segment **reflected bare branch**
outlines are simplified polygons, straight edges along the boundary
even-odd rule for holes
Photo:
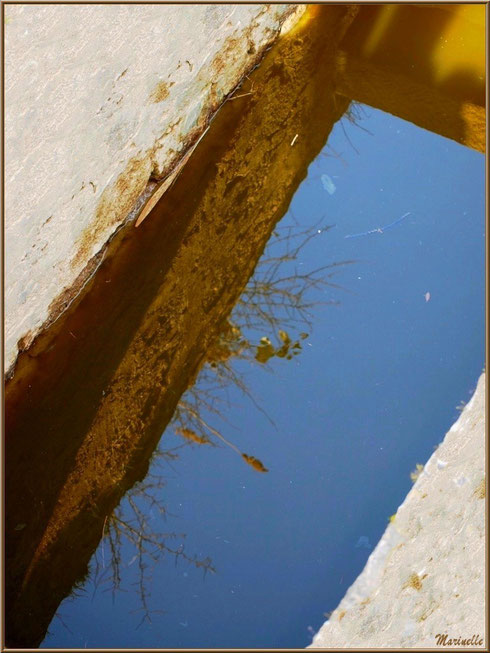
[[[138,594],[140,606],[135,612],[142,612],[142,617],[136,628],[140,627],[145,621],[151,623],[151,614],[161,614],[165,611],[150,609],[150,592],[148,588],[151,582],[153,566],[167,556],[174,557],[176,565],[180,558],[207,573],[215,570],[209,557],[202,558],[185,553],[185,534],[158,531],[152,522],[159,523],[166,520],[167,509],[161,497],[166,483],[161,472],[151,472],[127,494],[125,500],[104,522],[102,543],[100,549],[100,557],[96,554],[92,568],[93,597],[98,590],[110,592],[114,602],[117,593],[125,590],[122,586],[122,571],[136,563],[138,568],[137,579],[134,583]],[[175,461],[178,456],[175,449],[166,451],[158,450],[152,458],[168,461]],[[123,545],[129,545],[133,554],[129,562],[123,561]],[[106,560],[106,543],[108,547],[108,555]]]
[[[266,364],[273,356],[290,360],[302,351],[301,343],[309,334],[303,330],[294,338],[288,333],[304,329],[312,330],[311,314],[313,309],[321,304],[336,305],[339,301],[332,297],[324,298],[327,290],[344,288],[331,280],[341,268],[354,260],[329,263],[308,271],[299,269],[308,259],[307,248],[311,241],[328,232],[333,226],[325,224],[325,216],[308,226],[302,226],[290,208],[289,212],[292,223],[277,227],[248,284],[228,320],[223,323],[218,337],[207,353],[207,360],[200,371],[197,383],[188,389],[181,399],[173,419],[174,432],[198,444],[213,444],[212,437],[217,437],[247,460],[240,450],[204,419],[205,413],[227,423],[225,408],[229,407],[228,388],[237,387],[275,427],[274,422],[254,397],[237,365],[238,361],[245,360],[251,363]]]
[[[341,268],[354,261],[330,263],[307,271],[307,247],[315,239],[328,232],[331,226],[324,224],[324,218],[307,227],[301,226],[295,216],[291,214],[293,224],[277,228],[231,316],[223,322],[218,337],[209,349],[195,382],[180,399],[171,423],[175,433],[184,440],[183,446],[218,446],[218,440],[232,448],[255,471],[263,473],[269,471],[257,457],[243,452],[221,432],[215,423],[230,423],[227,417],[231,404],[228,392],[230,388],[238,388],[268,420],[275,427],[274,422],[253,395],[237,363],[243,361],[271,369],[267,362],[274,357],[290,360],[302,352],[301,342],[310,335],[312,310],[320,304],[334,305],[339,303],[337,299],[325,296],[326,291],[343,288],[331,280]],[[166,556],[174,557],[176,565],[180,559],[206,572],[215,572],[210,557],[200,558],[185,552],[185,535],[156,531],[153,523],[162,523],[169,513],[162,499],[165,484],[164,473],[154,462],[171,463],[178,459],[178,448],[163,451],[159,446],[153,455],[150,473],[128,493],[125,500],[104,523],[101,560],[96,555],[93,572],[94,591],[106,585],[114,600],[116,593],[122,590],[122,569],[137,563],[138,572],[135,584],[141,605],[136,612],[143,614],[137,628],[146,622],[151,623],[151,614],[163,612],[151,610],[149,587],[153,565]],[[123,563],[123,543],[130,544],[133,556],[129,562]]]

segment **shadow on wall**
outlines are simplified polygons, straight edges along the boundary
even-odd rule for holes
[[[213,344],[249,279],[277,221],[282,217],[309,164],[322,149],[333,125],[349,105],[345,99],[340,106],[335,99],[334,79],[336,46],[354,15],[352,7],[340,5],[309,9],[315,19],[281,40],[222,110],[176,182],[137,231],[130,225],[116,235],[86,293],[18,359],[15,375],[6,387],[6,639],[9,647],[31,647],[39,645],[60,602],[87,573],[87,565],[104,532],[107,517],[112,514],[125,492],[146,475],[151,456],[187,387],[193,383]]]

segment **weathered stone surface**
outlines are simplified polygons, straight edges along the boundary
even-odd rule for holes
[[[129,214],[151,178],[166,176],[204,129],[211,116],[278,33],[282,22],[293,12],[300,16],[304,7],[300,5],[36,5],[23,4],[5,7],[6,198],[5,369],[12,366],[19,349],[26,349],[41,326],[63,307],[55,299],[76,280],[94,255]]]
[[[481,375],[473,397],[425,466],[418,479],[367,562],[365,569],[347,592],[343,600],[314,638],[311,648],[433,648],[451,645],[465,648],[482,647],[485,643],[485,375]]]

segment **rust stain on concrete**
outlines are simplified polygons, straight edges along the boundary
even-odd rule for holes
[[[90,259],[94,248],[100,243],[102,235],[112,226],[118,224],[128,216],[139,197],[145,189],[151,174],[152,166],[151,157],[141,158],[133,157],[129,162],[126,168],[113,185],[105,189],[96,211],[95,219],[83,232],[78,242],[78,249],[71,263],[72,269],[79,267],[82,261]]]
[[[160,103],[168,97],[169,93],[169,86],[166,82],[160,81],[154,88],[151,93],[149,97],[149,103]]]

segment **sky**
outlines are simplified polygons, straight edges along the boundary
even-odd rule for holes
[[[485,249],[484,155],[370,107],[357,106],[355,124],[345,118],[335,126],[324,150],[311,165],[276,233],[308,231],[311,237],[294,262],[286,262],[279,275],[303,275],[328,264],[331,284],[311,290],[312,322],[284,327],[300,353],[290,360],[274,356],[265,364],[237,359],[232,365],[253,396],[253,401],[232,385],[223,392],[222,419],[204,411],[205,418],[242,452],[258,457],[270,471],[259,474],[227,445],[180,447],[177,460],[155,462],[152,472],[165,478],[165,487],[155,491],[168,510],[166,519],[143,507],[154,530],[186,535],[167,542],[176,549],[200,560],[210,557],[215,573],[169,554],[157,563],[147,559],[148,620],[142,610],[138,561],[130,543],[122,543],[122,589],[113,598],[109,583],[88,581],[80,597],[64,600],[43,647],[304,648],[362,570],[371,552],[412,485],[410,474],[418,463],[425,463],[459,414],[456,406],[469,400],[484,366],[484,263]],[[262,328],[242,332],[256,346],[264,336],[278,347],[282,341],[265,323]],[[100,578],[109,572],[110,551],[105,540],[96,552]],[[161,441],[161,449],[181,446],[183,440],[168,428]],[[387,231],[374,231],[404,217]],[[280,251],[280,245],[271,245],[269,256]],[[129,514],[128,501],[123,501],[122,514]]]

